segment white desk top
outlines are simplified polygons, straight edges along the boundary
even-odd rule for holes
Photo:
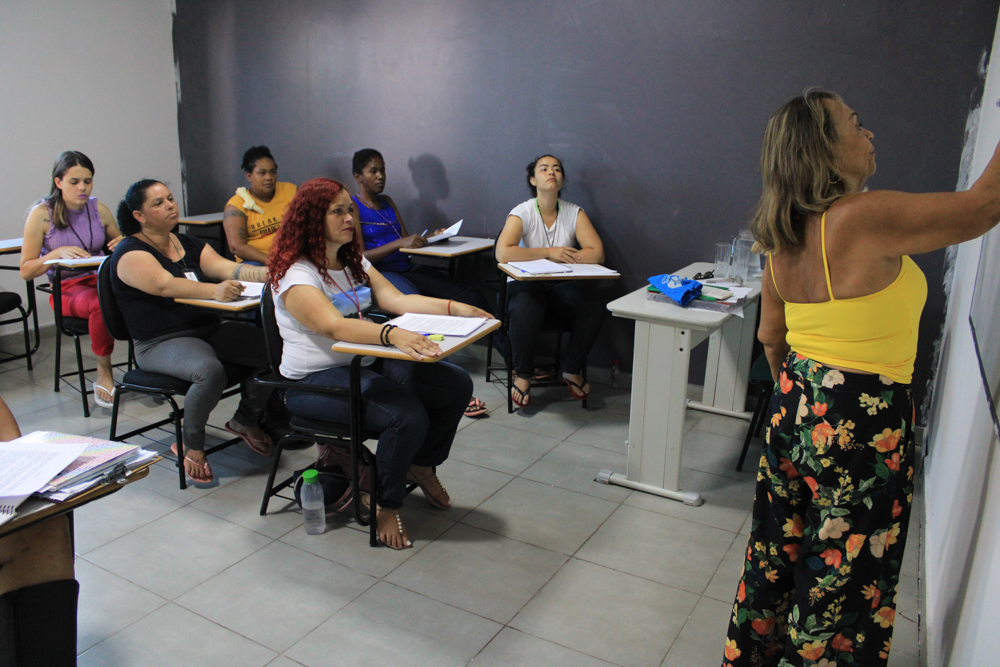
[[[409,254],[449,258],[479,252],[493,247],[494,243],[493,239],[487,239],[459,236],[455,236],[448,239],[416,249],[401,249],[402,252]]]
[[[731,314],[692,308],[686,308],[675,305],[646,300],[646,285],[639,289],[615,300],[607,304],[607,308],[616,317],[668,325],[681,326],[692,329],[711,331],[721,326],[735,315]],[[677,275],[689,277],[701,272],[712,270],[715,265],[705,262],[697,262],[674,272]],[[761,290],[759,283],[747,283],[753,289],[747,297],[747,303],[757,298]]]
[[[179,224],[199,226],[208,226],[221,223],[223,219],[223,212],[205,214],[194,216],[183,216],[178,219]]]
[[[587,274],[565,273],[530,274],[506,263],[499,263],[497,267],[515,281],[553,281],[576,280],[617,280],[622,276],[617,272],[609,273]],[[587,266],[585,265],[568,265],[571,266]]]
[[[0,241],[0,254],[9,254],[15,252],[20,252],[23,242],[23,238],[15,238]]]
[[[223,302],[215,300],[207,299],[175,298],[174,301],[178,303],[211,309],[232,312],[244,312],[252,310],[259,307],[261,302],[261,298],[250,298],[240,299],[229,302]]]

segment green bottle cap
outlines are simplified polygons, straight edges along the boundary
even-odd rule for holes
[[[304,483],[318,483],[318,472],[314,469],[310,469],[302,473],[302,478]]]

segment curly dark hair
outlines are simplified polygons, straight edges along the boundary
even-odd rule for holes
[[[247,173],[253,173],[257,161],[264,158],[274,160],[273,156],[267,146],[262,145],[252,147],[245,152],[241,164],[242,170]]]
[[[303,184],[285,210],[282,222],[268,256],[267,264],[271,285],[275,288],[294,262],[302,258],[308,259],[317,267],[326,284],[334,284],[326,269],[326,239],[325,220],[327,211],[333,199],[346,189],[342,183],[328,178],[315,178]],[[357,240],[339,247],[336,258],[351,274],[356,284],[365,284],[369,279],[362,266],[362,252]]]

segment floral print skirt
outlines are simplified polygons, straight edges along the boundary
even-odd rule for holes
[[[909,385],[895,383],[885,377],[833,370],[793,351],[785,359],[771,404],[771,418],[758,474],[751,531],[724,652],[724,667],[791,665],[834,667],[886,665],[889,654],[895,614],[896,590],[909,521],[914,471],[911,456],[913,408]]]

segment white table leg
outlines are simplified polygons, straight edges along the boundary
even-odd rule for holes
[[[689,408],[750,420],[752,415],[745,411],[745,405],[753,345],[756,335],[755,327],[758,304],[755,300],[745,308],[743,318],[733,317],[720,329],[713,332],[710,337],[708,359],[702,402],[689,402]]]
[[[636,321],[627,472],[626,476],[602,470],[598,480],[656,494],[698,506],[703,502],[698,494],[680,491],[679,483],[686,405],[690,349],[704,337],[687,329]]]

